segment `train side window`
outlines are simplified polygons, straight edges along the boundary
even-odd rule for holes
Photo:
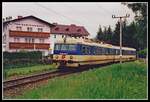
[[[102,48],[102,54],[105,54],[105,48]]]
[[[126,51],[126,55],[128,55],[128,51]]]
[[[109,52],[109,48],[106,48],[106,53],[108,56]]]
[[[100,50],[98,46],[97,51],[98,56],[100,54]]]
[[[115,55],[115,50],[114,48],[112,54]]]
[[[101,46],[101,54],[103,54],[103,48]]]
[[[113,55],[117,54],[116,53],[115,54],[116,50],[117,49],[113,49]]]
[[[114,49],[110,49],[110,54],[113,55],[114,53]]]
[[[117,50],[116,48],[115,53],[117,56]]]
[[[94,55],[95,55],[95,47],[93,46],[91,46],[91,54]]]
[[[93,54],[96,55],[96,47],[94,45],[93,50]]]
[[[129,51],[126,51],[126,54],[129,55]]]
[[[109,54],[112,55],[112,52],[113,54],[111,47],[109,50]]]
[[[134,51],[134,55],[136,55],[136,51]]]
[[[119,55],[119,51],[120,50],[116,49],[116,54]]]
[[[96,49],[97,55],[99,55],[99,48],[97,46]]]
[[[123,49],[122,51],[122,55],[125,55],[125,51]]]
[[[107,56],[108,52],[108,48],[105,48],[105,53]]]
[[[126,50],[123,50],[123,55],[126,55]]]
[[[102,48],[100,46],[98,49],[98,54],[102,54]]]
[[[129,51],[128,50],[128,54],[131,55],[131,52]]]
[[[84,46],[82,46],[82,53],[85,54],[86,54],[86,47]]]
[[[90,49],[87,45],[86,50],[86,54],[90,54]]]

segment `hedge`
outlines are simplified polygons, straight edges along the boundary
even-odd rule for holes
[[[3,56],[4,60],[7,59],[8,60],[21,59],[41,59],[42,57],[42,52],[38,51],[33,51],[31,52],[3,52]]]
[[[7,67],[5,68],[10,67],[16,67],[17,65],[17,67],[21,66],[32,65],[37,63],[41,63],[40,62],[42,59],[42,52],[38,51],[34,51],[30,52],[3,52],[3,63],[4,67]]]
[[[147,48],[139,51],[138,52],[138,57],[141,58],[146,58],[147,52]]]

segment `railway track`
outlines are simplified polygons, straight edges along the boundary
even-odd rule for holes
[[[89,69],[93,69],[98,68],[98,67],[99,66],[85,66],[78,69],[70,69],[72,70],[68,69],[62,69],[62,70],[60,69],[56,71],[51,72],[47,72],[39,74],[29,76],[15,79],[11,80],[4,81],[3,84],[3,89],[5,90],[17,87],[23,85],[30,84],[28,83],[33,83],[44,80],[49,79],[60,76],[69,75],[67,74],[77,73],[89,70]],[[99,67],[102,66],[105,66],[105,64],[101,64]],[[110,63],[108,64],[107,62],[107,65],[112,64]]]
[[[56,70],[58,71],[48,72],[47,72],[39,74],[29,76],[15,79],[11,80],[4,81],[3,84],[3,89],[5,90],[16,87],[27,84],[32,83],[33,83],[43,80],[53,78],[59,76],[61,76],[73,73],[73,71],[68,71]]]

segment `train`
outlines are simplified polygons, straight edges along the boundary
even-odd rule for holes
[[[53,62],[57,65],[58,68],[63,68],[67,67],[72,68],[79,68],[80,66],[93,65],[97,65],[107,63],[119,62],[120,61],[120,57],[122,57],[122,61],[129,61],[136,60],[136,49],[127,47],[122,47],[122,56],[120,56],[120,46],[116,46],[109,44],[101,42],[97,42],[87,39],[77,39],[69,38],[71,39],[66,39],[56,42],[54,46]]]

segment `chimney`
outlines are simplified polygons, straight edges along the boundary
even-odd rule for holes
[[[57,25],[57,23],[55,22],[52,24]]]
[[[71,26],[77,26],[75,24],[71,24]]]
[[[23,18],[23,16],[18,16],[18,19]]]

